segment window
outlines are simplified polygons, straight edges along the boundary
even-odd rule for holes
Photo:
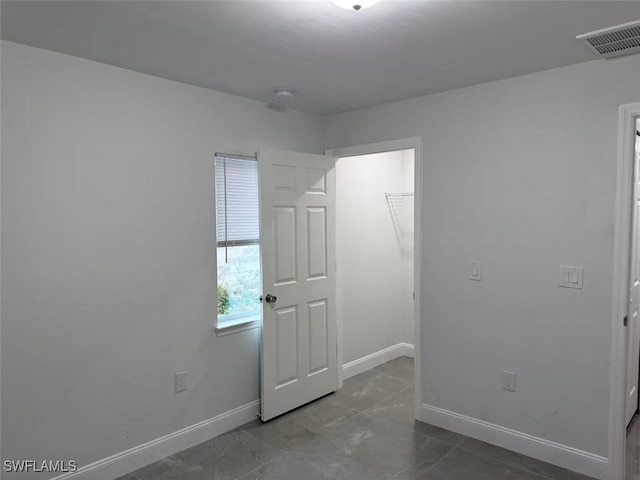
[[[254,322],[256,326],[260,319],[260,295],[261,285],[259,239],[259,199],[257,162],[255,158],[230,155],[216,154],[215,161],[217,257],[218,329]]]

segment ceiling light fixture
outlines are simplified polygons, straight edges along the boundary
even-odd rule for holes
[[[281,89],[277,89],[274,91],[274,95],[277,100],[286,100],[290,99],[295,95],[295,91],[292,89],[285,88]]]
[[[380,0],[332,0],[334,4],[340,7],[345,9],[358,11],[370,7],[378,2]]]

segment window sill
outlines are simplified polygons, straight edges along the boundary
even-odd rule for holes
[[[216,335],[220,337],[258,328],[261,326],[260,315],[251,315],[249,316],[243,317],[222,323],[216,327]]]

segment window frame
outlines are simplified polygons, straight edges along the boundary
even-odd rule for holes
[[[243,312],[228,314],[223,316],[218,313],[217,308],[218,300],[217,295],[218,277],[217,248],[232,248],[238,246],[247,246],[256,245],[260,248],[260,238],[254,239],[228,240],[218,238],[218,199],[216,170],[218,161],[222,159],[248,161],[255,162],[257,171],[257,157],[253,157],[234,154],[229,154],[216,152],[214,156],[214,194],[215,202],[214,206],[215,218],[216,256],[216,311],[215,328],[217,336],[223,336],[260,327],[262,323],[262,309],[260,304],[255,310],[247,312]],[[225,234],[228,233],[227,228],[227,223],[225,218]],[[260,210],[259,199],[260,199],[258,190],[258,213]],[[261,259],[259,259],[260,267],[260,278],[262,274],[261,270]],[[258,214],[258,229],[260,219]]]

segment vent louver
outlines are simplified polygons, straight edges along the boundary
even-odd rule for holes
[[[596,56],[606,58],[611,58],[640,53],[640,20],[576,36],[576,39],[585,44]]]

